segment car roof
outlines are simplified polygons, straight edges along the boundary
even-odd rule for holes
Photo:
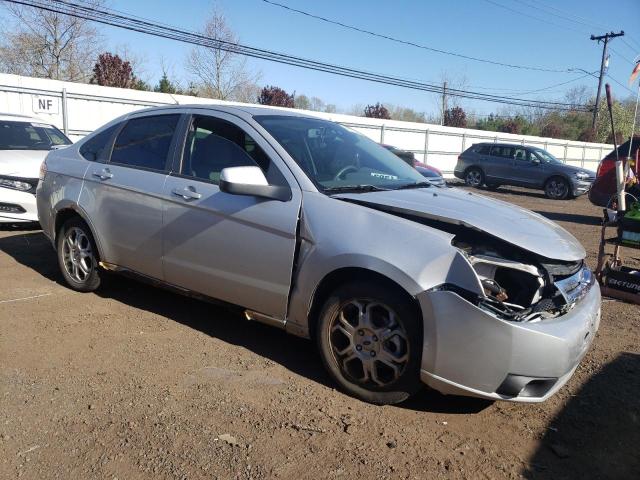
[[[5,121],[13,121],[34,122],[45,123],[50,124],[50,122],[46,122],[36,118],[25,115],[8,113],[0,112],[0,120]]]
[[[529,148],[538,148],[540,147],[532,146],[520,143],[515,143],[493,142],[480,142],[473,145],[479,145],[500,146],[518,147]]]
[[[208,110],[222,112],[243,116],[244,115],[254,116],[267,115],[298,117],[313,119],[317,120],[321,118],[311,115],[301,113],[293,109],[283,107],[263,106],[258,105],[254,106],[236,105],[206,104],[178,104],[171,105],[152,107],[129,113],[132,114],[148,114],[156,111],[179,110],[191,109]]]

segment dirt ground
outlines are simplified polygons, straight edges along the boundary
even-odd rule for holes
[[[592,348],[567,386],[544,404],[492,403],[469,398],[447,397],[427,389],[405,405],[381,407],[366,404],[338,392],[324,371],[312,343],[249,321],[218,307],[118,277],[97,294],[78,294],[63,286],[52,248],[39,230],[20,231],[0,230],[0,478],[57,479],[127,479],[328,478],[333,479],[378,478],[637,478],[640,467],[640,307],[605,299],[600,330]],[[488,194],[532,209],[563,225],[583,243],[589,254],[588,261],[595,266],[600,211],[584,198],[565,202],[551,202],[535,192],[504,189]]]

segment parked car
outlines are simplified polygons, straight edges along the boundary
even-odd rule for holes
[[[433,185],[440,187],[446,187],[446,181],[442,175],[441,171],[432,166],[424,164],[420,162],[416,162],[415,169]]]
[[[467,191],[432,187],[416,170],[374,142],[335,123],[291,112],[259,107],[175,106],[148,109],[122,116],[67,149],[51,152],[44,163],[37,194],[40,223],[55,247],[62,275],[70,288],[84,292],[98,289],[105,271],[123,272],[180,291],[241,307],[247,319],[278,326],[295,335],[313,338],[329,374],[346,392],[366,401],[382,404],[404,401],[425,383],[442,392],[524,402],[542,402],[568,381],[594,338],[600,319],[600,290],[585,262],[585,250],[571,234],[538,214]]]
[[[615,165],[617,157],[615,150],[611,150],[601,161],[598,166],[596,178],[589,193],[589,199],[593,205],[604,207],[610,206],[611,199],[617,194]],[[630,139],[618,147],[619,158],[623,161],[624,168],[627,169],[627,157],[634,160],[630,170],[636,178],[640,178],[640,165],[638,161],[640,158],[640,134],[633,137],[633,145]],[[627,189],[633,197],[640,199],[640,186],[636,185]]]
[[[403,150],[391,145],[385,144],[379,144],[384,148],[391,152],[395,155],[400,158],[408,164],[415,167],[415,157],[414,153],[409,151]]]
[[[53,148],[71,144],[70,140],[57,128],[34,118],[0,113],[0,223],[14,223],[33,222],[37,221],[37,212],[35,195],[40,166],[48,152]]]
[[[447,185],[442,175],[441,171],[429,165],[423,163],[416,160],[413,152],[402,150],[390,145],[380,144],[383,147],[393,153],[407,163],[412,166],[424,177],[434,186],[443,187]]]
[[[498,143],[479,143],[473,145],[459,156],[454,172],[456,177],[464,180],[467,185],[478,188],[484,185],[489,188],[494,189],[504,185],[519,186],[543,190],[548,198],[559,200],[576,197],[588,192],[595,177],[595,172],[565,164],[543,149],[529,146]]]

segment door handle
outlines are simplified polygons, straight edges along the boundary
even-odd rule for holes
[[[113,178],[113,174],[108,170],[110,169],[104,169],[101,171],[97,171],[92,173],[93,176],[98,178],[101,180],[105,180]]]
[[[186,200],[200,199],[202,196],[201,194],[195,191],[194,187],[189,187],[182,189],[177,189],[177,188],[172,190],[172,194],[179,196]]]

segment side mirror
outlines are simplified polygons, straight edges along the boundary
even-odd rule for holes
[[[220,174],[219,187],[221,191],[230,194],[252,196],[282,201],[287,201],[291,199],[291,191],[289,187],[277,186],[269,185],[265,176],[260,168],[256,166],[243,166],[239,167],[231,167],[223,169]]]

